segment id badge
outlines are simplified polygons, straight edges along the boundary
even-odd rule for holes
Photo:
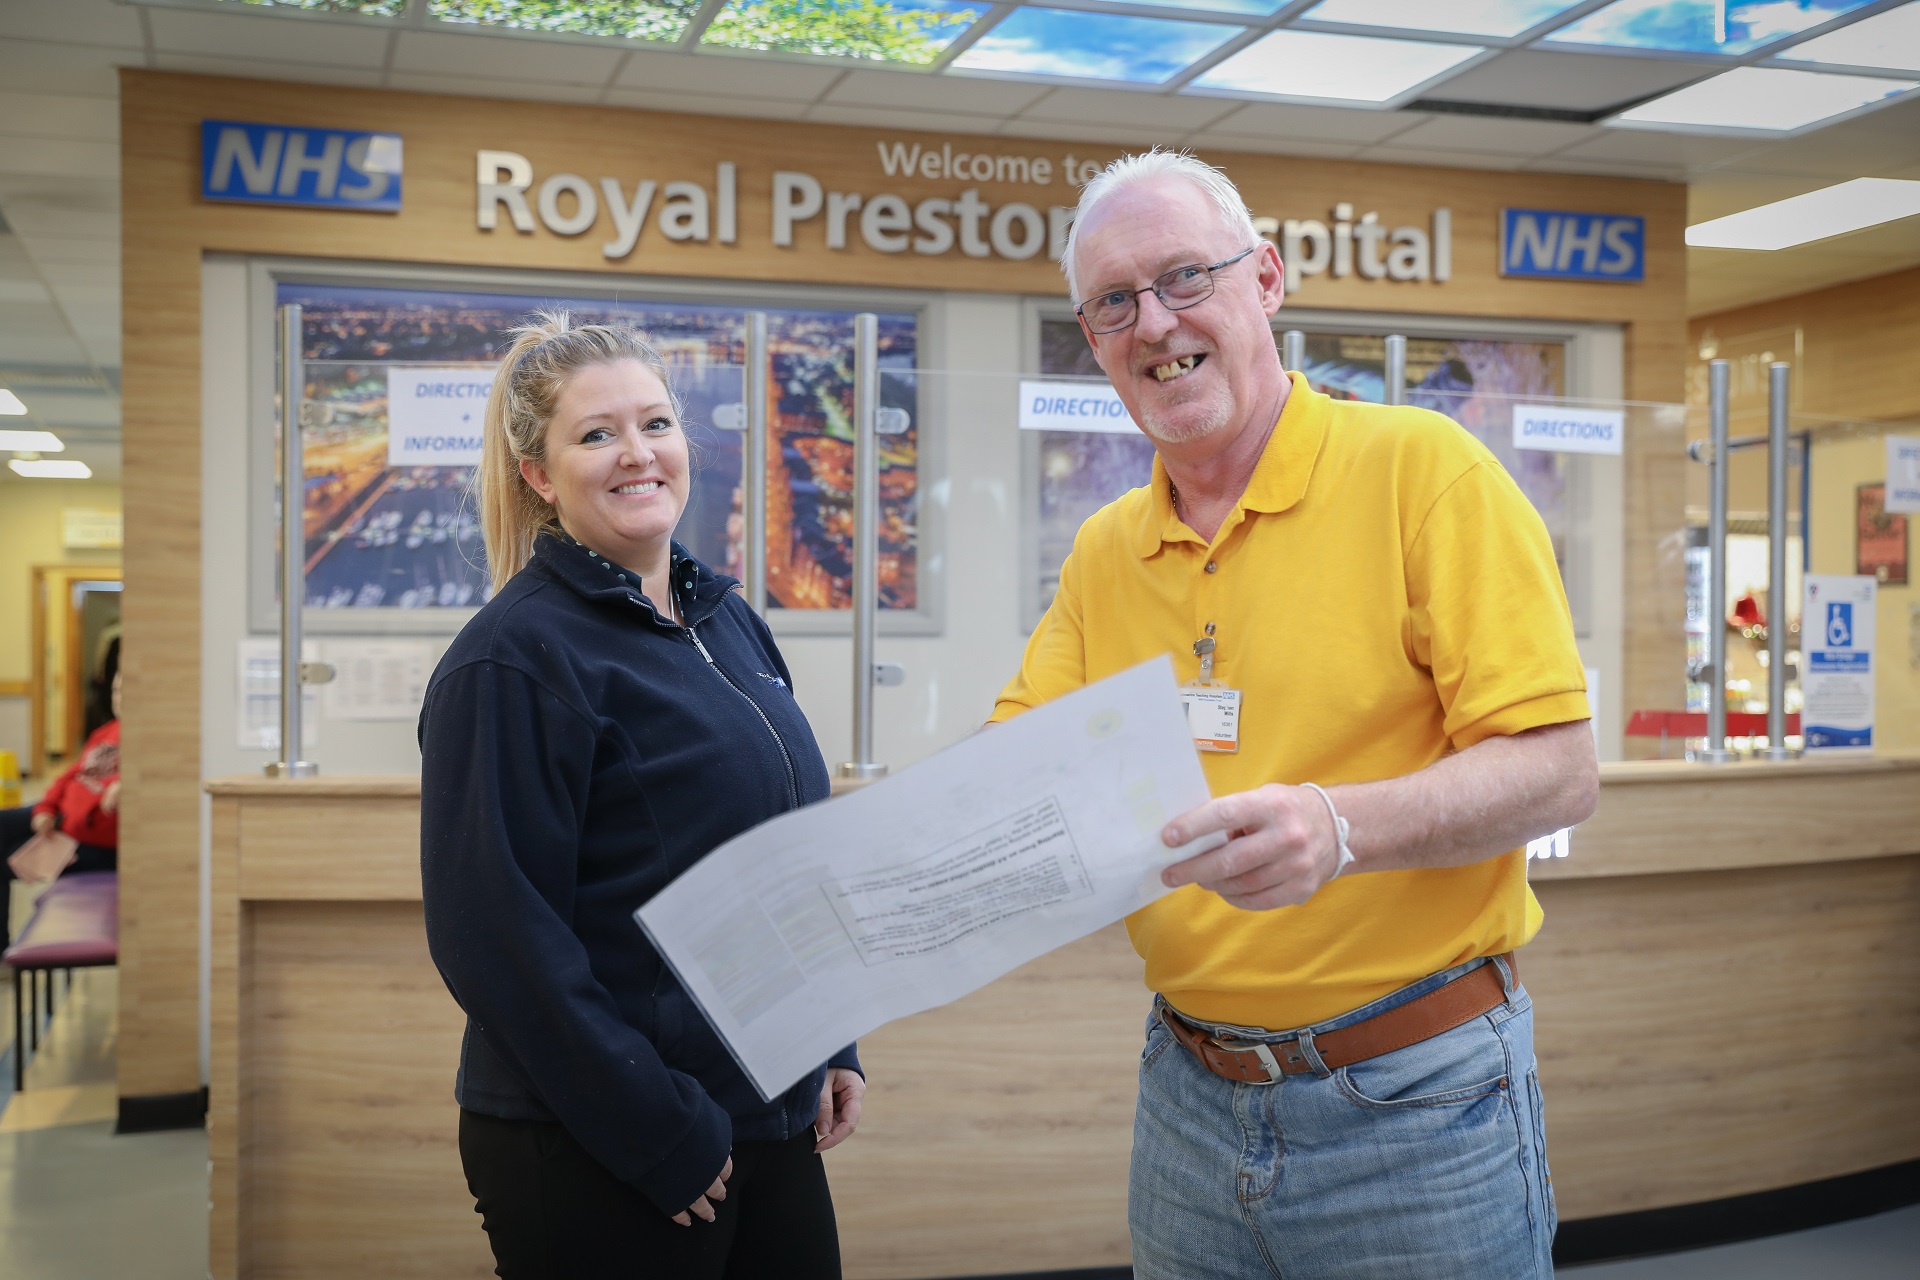
[[[1187,685],[1179,690],[1186,712],[1191,733],[1197,750],[1205,752],[1238,753],[1242,691],[1220,686]]]

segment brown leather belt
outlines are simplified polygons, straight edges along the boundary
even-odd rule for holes
[[[1490,961],[1426,994],[1351,1026],[1311,1036],[1311,1044],[1326,1069],[1337,1069],[1430,1039],[1483,1015],[1505,1002],[1506,990],[1499,966]],[[1171,1034],[1211,1072],[1231,1081],[1262,1085],[1276,1083],[1283,1074],[1310,1074],[1316,1070],[1298,1038],[1270,1044],[1252,1041],[1224,1041],[1187,1024],[1183,1017],[1162,1002],[1158,1015]],[[1500,957],[1513,971],[1516,987],[1519,981],[1512,952]]]

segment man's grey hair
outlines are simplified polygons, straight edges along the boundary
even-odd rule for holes
[[[1250,212],[1233,181],[1222,170],[1183,152],[1161,150],[1157,147],[1147,152],[1123,156],[1107,165],[1084,186],[1070,226],[1061,264],[1071,299],[1080,301],[1075,259],[1079,229],[1100,202],[1134,184],[1163,176],[1179,176],[1197,185],[1217,209],[1223,226],[1244,241],[1240,247],[1253,247],[1259,243],[1259,235]]]

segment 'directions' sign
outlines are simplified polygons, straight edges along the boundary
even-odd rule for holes
[[[1134,433],[1137,429],[1117,393],[1109,384],[1095,383],[1022,380],[1019,384],[1019,427],[1025,430]]]
[[[483,416],[495,371],[493,366],[472,365],[451,367],[392,366],[388,372],[389,422],[388,465],[398,467],[421,466],[474,467],[480,464]]]
[[[1514,448],[1531,450],[1611,455],[1622,455],[1625,417],[1623,410],[1571,408],[1547,405],[1515,405],[1512,412]]]

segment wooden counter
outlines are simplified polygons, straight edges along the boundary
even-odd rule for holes
[[[1700,768],[1677,762],[1604,765],[1601,808],[1575,835],[1572,857],[1534,866],[1548,922],[1521,962],[1535,1002],[1551,1155],[1562,1220],[1681,1204],[1805,1182],[1920,1157],[1920,1110],[1910,1103],[1920,1049],[1920,758],[1858,758]],[[492,1263],[458,1165],[452,1084],[462,1020],[425,952],[417,863],[417,779],[240,780],[213,782],[212,1274],[216,1277],[487,1277]],[[1118,925],[1041,959],[956,1004],[887,1027],[861,1042],[871,1084],[860,1135],[829,1156],[849,1280],[886,1280],[1125,1264],[1125,1189],[1138,1047],[1148,999],[1124,931]]]

